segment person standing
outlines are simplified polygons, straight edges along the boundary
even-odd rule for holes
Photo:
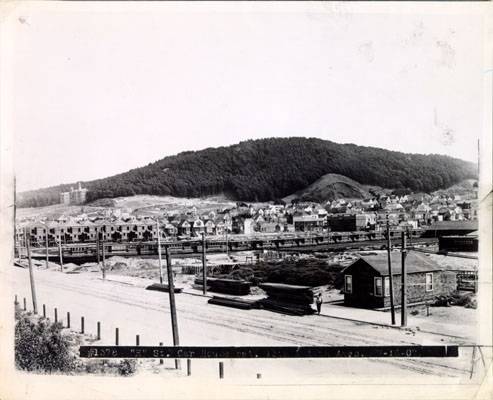
[[[322,302],[323,302],[322,295],[323,294],[319,293],[316,298],[316,305],[318,314],[319,316],[321,312]]]

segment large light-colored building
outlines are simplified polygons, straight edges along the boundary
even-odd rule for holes
[[[60,204],[70,205],[70,192],[63,192],[61,193],[60,194]]]
[[[64,192],[60,193],[60,203],[63,204],[67,205],[72,204],[84,204],[86,201],[87,193],[87,189],[81,187],[81,183],[79,181],[78,186],[78,188],[74,190],[72,187],[70,192]]]

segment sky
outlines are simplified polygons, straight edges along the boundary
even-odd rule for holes
[[[12,120],[17,191],[112,176],[182,151],[229,145],[248,139],[271,137],[303,136],[414,153],[437,153],[476,162],[477,140],[483,128],[483,26],[480,16],[456,13],[367,13],[341,5],[320,3],[300,6],[254,5],[209,7],[198,3],[177,7],[154,3],[152,8],[128,9],[114,7],[110,4],[90,10],[70,2],[52,7],[28,7],[17,9],[11,30],[13,53],[8,62],[13,72]]]

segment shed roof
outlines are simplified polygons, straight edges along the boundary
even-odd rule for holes
[[[443,270],[443,268],[436,262],[431,259],[428,255],[411,251],[407,253],[406,260],[406,269],[407,273],[416,273]],[[388,275],[388,264],[387,253],[381,253],[374,255],[369,255],[361,256],[360,258],[370,265],[374,269],[382,275]],[[395,251],[391,253],[392,275],[401,275],[402,270],[401,259],[401,253]],[[359,259],[355,261],[356,263]]]

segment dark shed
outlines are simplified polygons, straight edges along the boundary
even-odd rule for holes
[[[439,237],[439,251],[448,252],[478,252],[478,236],[476,231],[472,233],[467,235],[463,235],[443,236]]]

